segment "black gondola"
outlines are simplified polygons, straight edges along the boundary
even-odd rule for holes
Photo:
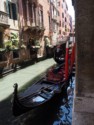
[[[59,85],[55,83],[55,84],[51,82],[46,81],[42,79],[42,80],[34,84],[27,90],[23,93],[18,96],[17,91],[18,86],[16,83],[14,86],[15,89],[14,90],[13,106],[12,108],[14,117],[15,116],[18,116],[24,113],[37,107],[47,102],[56,94],[61,92],[61,86],[62,88],[65,82],[62,81],[62,84],[58,83],[61,85]]]
[[[66,69],[66,64],[67,66],[66,59],[64,59],[63,63],[49,69],[45,77],[44,77],[37,82],[35,83],[24,92],[19,94],[18,96],[18,90],[17,92],[18,87],[17,83],[15,84],[14,85],[14,95],[12,103],[12,107],[13,113],[14,116],[18,116],[26,112],[35,108],[44,104],[52,99],[56,94],[61,93],[63,87],[68,84],[70,79],[71,79],[72,75],[71,76],[72,72],[72,67],[70,67],[68,71]],[[69,56],[65,56],[65,58],[67,57]],[[67,71],[68,73],[68,74],[65,72]],[[67,75],[67,77],[66,78],[66,73]],[[67,61],[69,62],[68,59]]]

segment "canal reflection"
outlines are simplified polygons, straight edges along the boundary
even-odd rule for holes
[[[73,94],[74,90],[74,81],[73,84],[72,82],[68,88],[68,102],[64,104],[61,103],[60,107],[59,108],[57,115],[56,113],[57,119],[54,119],[54,123],[51,125],[72,125],[72,114],[73,100],[73,96],[74,92]],[[64,97],[63,98],[64,100]]]
[[[63,95],[65,94],[61,93],[63,94],[61,95],[56,98],[55,98],[51,101],[39,108],[31,111],[18,118],[13,121],[13,125],[72,125],[72,115],[73,99],[73,94],[74,86],[74,82],[70,84],[70,87],[69,85],[67,92],[68,90],[68,99],[67,103],[64,96]]]

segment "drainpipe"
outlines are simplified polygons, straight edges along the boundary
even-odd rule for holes
[[[68,68],[69,68],[68,65],[69,53],[69,41],[67,41],[66,45],[66,49],[65,62],[65,80],[69,79],[68,78],[69,73]]]
[[[70,59],[71,63],[71,70],[73,65],[74,62],[74,59],[75,55],[74,57],[75,53],[75,45],[73,40],[72,42],[72,48],[71,57],[71,61]]]

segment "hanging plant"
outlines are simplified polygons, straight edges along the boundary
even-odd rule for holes
[[[2,53],[6,52],[6,49],[4,48],[0,48],[0,53]]]
[[[6,53],[7,52],[14,50],[18,50],[19,49],[18,44],[19,42],[18,35],[14,33],[11,33],[10,37],[9,35],[8,38],[4,40],[4,48],[6,49]]]
[[[26,45],[24,44],[22,44],[21,47],[22,49],[26,49]]]
[[[13,34],[12,32],[10,37],[12,42],[12,49],[15,50],[19,49],[18,46],[19,42],[18,35],[14,33]]]
[[[24,41],[25,40],[21,39],[21,43],[20,48],[22,49],[26,49],[26,45],[23,43]]]
[[[12,49],[12,41],[10,40],[4,40],[4,46],[6,50],[6,52],[13,50]]]

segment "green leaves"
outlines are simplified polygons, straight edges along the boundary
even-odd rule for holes
[[[19,42],[18,35],[14,33],[11,33],[11,34],[8,39],[4,40],[4,46],[6,50],[6,51],[17,50],[19,48],[19,44],[18,46]]]

